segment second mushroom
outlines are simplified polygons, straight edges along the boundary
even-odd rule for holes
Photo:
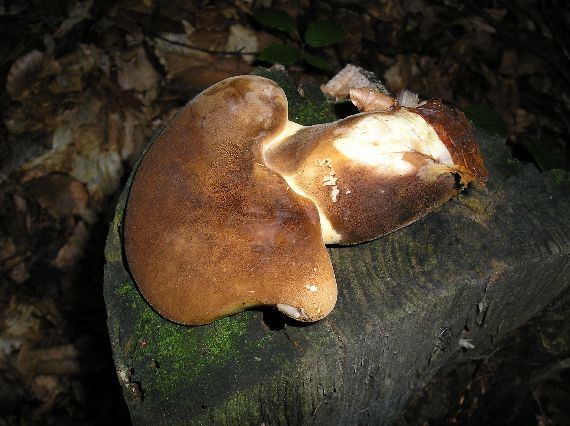
[[[330,313],[336,303],[337,289],[333,268],[324,244],[353,244],[377,238],[412,222],[452,197],[471,181],[482,185],[487,175],[469,123],[463,114],[436,101],[429,101],[416,108],[399,107],[395,100],[388,109],[368,111],[331,123],[305,127],[289,121],[287,99],[282,89],[274,81],[258,76],[238,76],[221,81],[198,95],[184,107],[155,140],[140,163],[129,194],[124,225],[125,251],[130,270],[143,296],[161,315],[177,323],[200,325],[254,306],[273,305],[293,319],[310,322],[320,320]]]

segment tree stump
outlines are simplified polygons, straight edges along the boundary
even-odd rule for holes
[[[471,188],[415,223],[375,241],[354,246],[329,248],[339,288],[338,303],[330,316],[317,323],[305,325],[289,321],[270,309],[249,311],[199,327],[180,326],[161,318],[144,300],[130,277],[122,250],[121,224],[132,175],[119,199],[106,246],[105,289],[109,329],[117,372],[134,424],[383,424],[392,422],[411,395],[461,351],[471,354],[481,353],[557,298],[570,286],[570,178],[562,171],[539,173],[534,166],[517,162],[508,155],[503,140],[478,130],[477,136],[490,176],[486,189]],[[303,99],[280,70],[259,71],[283,86],[289,99],[292,119],[304,125],[333,120],[332,107],[315,91],[305,87]]]

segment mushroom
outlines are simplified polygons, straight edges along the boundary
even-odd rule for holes
[[[487,175],[469,123],[463,114],[444,105],[439,101],[431,100],[416,108],[393,107],[379,111],[358,114],[332,123],[300,128],[286,139],[278,138],[268,144],[265,150],[266,164],[286,179],[290,187],[312,201],[319,210],[323,239],[326,244],[354,244],[374,239],[411,223],[454,196],[470,181],[483,185]]]
[[[138,166],[129,195],[124,224],[125,251],[130,270],[143,296],[161,315],[177,323],[198,325],[257,306],[274,305],[283,313],[297,320],[311,322],[324,318],[334,307],[337,294],[335,275],[324,243],[351,244],[376,238],[413,221],[447,200],[471,180],[482,184],[486,174],[468,122],[463,116],[435,101],[413,110],[396,106],[385,111],[362,113],[333,123],[304,127],[288,121],[287,100],[283,90],[271,80],[255,76],[238,76],[221,81],[202,92],[186,105],[155,140]]]
[[[138,167],[129,196],[124,226],[125,250],[130,270],[143,296],[160,314],[176,322],[186,324],[203,324],[253,306],[274,305],[289,316],[304,321],[315,321],[329,314],[336,301],[336,283],[331,263],[322,241],[318,211],[311,201],[291,190],[284,179],[265,164],[263,149],[266,144],[282,134],[287,125],[287,100],[281,88],[269,79],[251,76],[228,78],[202,92],[182,110],[152,144]]]

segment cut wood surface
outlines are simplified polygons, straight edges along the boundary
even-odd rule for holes
[[[271,310],[248,311],[201,327],[179,326],[160,317],[142,298],[130,276],[122,250],[121,225],[130,179],[118,202],[106,249],[105,286],[109,330],[118,374],[134,424],[390,424],[412,394],[426,383],[438,370],[462,353],[481,354],[507,333],[522,324],[570,288],[570,178],[562,171],[539,173],[534,166],[517,162],[508,155],[503,140],[478,131],[477,136],[490,176],[486,189],[471,188],[414,224],[374,241],[351,247],[329,247],[340,294],[334,311],[321,322],[305,325],[287,321]],[[305,91],[305,99],[300,99],[282,73],[266,74],[284,87],[292,107],[292,119],[307,124],[331,118],[329,109],[318,96]],[[473,349],[461,349],[460,342],[471,344]]]

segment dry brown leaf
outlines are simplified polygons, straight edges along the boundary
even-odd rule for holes
[[[40,312],[32,305],[21,302],[16,297],[12,297],[8,306],[2,315],[2,322],[0,326],[1,336],[27,340],[32,341],[38,336],[40,327]]]
[[[19,257],[20,261],[16,265],[11,268],[9,275],[10,279],[17,284],[21,284],[28,280],[30,276],[26,263],[22,257]]]
[[[80,94],[87,90],[93,90],[94,80],[96,83],[104,70],[108,61],[107,55],[103,50],[96,46],[91,44],[78,44],[77,48],[67,55],[58,60],[62,68],[56,78],[50,80],[47,86],[52,93],[57,94]],[[54,100],[52,96],[51,100]]]
[[[528,127],[532,124],[536,122],[536,116],[521,108],[517,108],[515,114],[515,130],[517,134],[521,134],[526,131]]]
[[[507,49],[502,53],[501,63],[499,67],[499,72],[502,74],[513,75],[518,73],[518,55],[516,51],[511,49]]]
[[[63,218],[67,216],[78,215],[88,219],[91,215],[88,209],[88,194],[84,184],[64,174],[50,174],[33,180],[27,184],[28,192],[31,196],[37,202],[53,216],[57,218]]]
[[[76,346],[69,344],[64,345],[33,349],[30,345],[24,345],[18,354],[16,367],[22,376],[29,379],[37,375],[72,375],[79,374],[83,371],[81,367],[81,358],[80,353]]]
[[[141,44],[137,48],[127,54],[116,55],[114,59],[117,69],[117,81],[122,90],[133,90],[137,92],[139,97],[143,104],[147,105],[153,102],[156,98],[158,92],[160,76],[148,60],[146,53]]]
[[[223,31],[206,29],[192,29],[191,33],[187,31],[188,36],[187,41],[188,45],[203,49],[206,49],[213,52],[223,52],[228,36],[226,29]]]
[[[384,80],[388,88],[393,92],[398,92],[403,89],[409,87],[412,78],[419,73],[419,69],[416,58],[412,56],[398,55],[395,62],[384,74]]]
[[[83,221],[79,221],[73,230],[72,235],[68,238],[66,243],[59,251],[56,258],[52,262],[53,266],[64,271],[71,271],[82,257],[85,251],[85,247],[89,239],[90,234],[84,222]]]
[[[537,58],[533,56],[521,54],[515,50],[511,49],[508,49],[503,52],[499,68],[499,72],[503,74],[520,76],[527,75],[532,75],[544,70],[544,64]]]
[[[26,163],[18,170],[22,180],[26,182],[54,172],[66,174],[85,184],[90,195],[98,200],[116,191],[123,173],[123,162],[129,162],[132,156],[144,144],[147,135],[137,129],[138,123],[132,118],[134,113],[114,107],[114,112],[109,105],[104,104],[97,94],[85,94],[77,106],[58,117],[58,124],[53,137],[53,149],[45,154]],[[97,203],[93,201],[92,206],[96,209]]]
[[[232,7],[223,11],[215,10],[208,10],[200,14],[201,19],[195,21],[195,25],[183,20],[184,33],[162,33],[160,37],[149,40],[156,56],[166,71],[167,78],[173,85],[194,90],[199,90],[225,78],[235,75],[244,74],[252,71],[250,64],[254,59],[252,55],[235,54],[231,53],[226,54],[222,52],[247,51],[256,51],[259,47],[257,36],[250,28],[241,24],[233,24],[225,16],[234,13]]]
[[[495,28],[485,21],[482,17],[475,15],[471,15],[457,20],[453,24],[458,24],[464,27],[466,31],[471,32],[476,32],[480,31],[492,34],[496,32]]]
[[[6,83],[6,89],[12,100],[22,101],[28,99],[36,93],[39,88],[40,84],[44,78],[59,74],[61,70],[60,64],[52,58],[50,54],[40,52],[37,50],[32,50],[21,57],[13,63],[8,73]]]
[[[93,4],[93,0],[85,0],[79,1],[71,2],[71,5],[68,18],[63,21],[59,27],[54,33],[55,37],[61,37],[63,36],[79,23],[91,17],[90,11]]]
[[[170,44],[167,40],[157,39],[153,41],[155,53],[166,70],[168,79],[177,85],[194,89],[201,89],[230,76],[248,73],[252,70],[251,66],[241,59],[240,55],[217,55],[182,46],[178,43],[190,44],[191,42],[188,37],[182,34],[169,34],[164,37],[175,42]],[[225,45],[225,40],[222,49]]]
[[[14,256],[16,253],[16,247],[12,238],[6,237],[4,238],[0,238],[0,261],[3,262]]]
[[[258,42],[256,33],[252,29],[240,24],[233,24],[229,30],[229,35],[226,42],[224,50],[226,51],[247,52],[256,52],[258,49]],[[251,64],[255,60],[255,55],[251,54],[245,54],[241,56],[247,63]]]
[[[31,384],[31,390],[35,397],[42,401],[46,402],[54,399],[57,395],[63,391],[63,387],[61,385],[60,380],[56,377],[52,375],[38,375],[33,378]]]
[[[200,13],[200,18],[196,22],[196,26],[201,29],[217,31],[221,31],[226,30],[228,26],[228,8],[221,9],[220,7],[212,6],[208,8],[201,8]],[[231,16],[231,10],[229,13]]]

